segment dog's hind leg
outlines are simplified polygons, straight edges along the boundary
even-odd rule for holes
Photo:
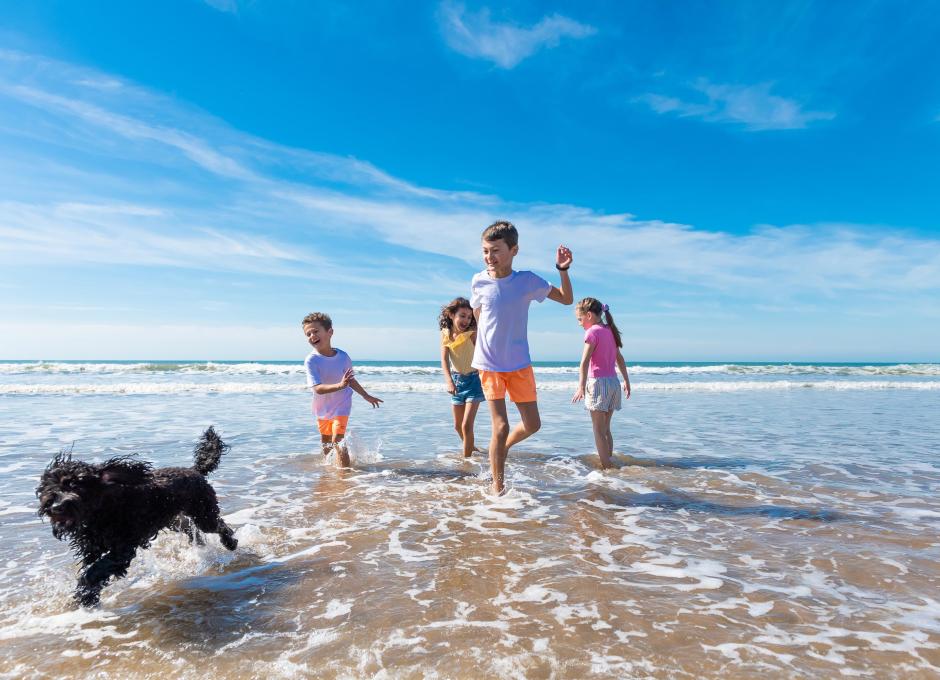
[[[121,578],[125,576],[136,551],[133,546],[112,551],[101,557],[82,572],[79,578],[76,590],[75,597],[79,604],[86,607],[98,605],[101,590],[112,577]]]
[[[234,532],[219,515],[218,508],[215,508],[213,513],[209,514],[197,515],[192,518],[196,526],[202,531],[208,533],[216,533],[219,535],[222,545],[229,550],[233,551],[237,548],[238,542],[234,536]]]
[[[191,518],[184,514],[179,514],[171,523],[168,528],[179,533],[183,533],[189,538],[189,542],[201,546],[205,546],[205,541],[202,533],[191,519]]]

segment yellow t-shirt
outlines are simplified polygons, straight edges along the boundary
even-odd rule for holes
[[[457,335],[452,341],[450,338],[450,333],[448,329],[442,329],[441,334],[442,342],[442,346],[448,349],[451,365],[456,372],[463,374],[474,372],[471,363],[473,358],[474,348],[472,337],[475,331],[466,331]]]

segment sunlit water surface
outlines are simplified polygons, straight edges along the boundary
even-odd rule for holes
[[[635,395],[613,419],[620,470],[598,471],[587,414],[569,401],[576,376],[570,365],[539,368],[543,430],[510,453],[507,496],[489,498],[486,455],[464,462],[450,420],[450,406],[433,366],[360,366],[358,379],[386,402],[376,412],[357,399],[351,421],[353,470],[340,471],[323,462],[313,435],[309,403],[297,365],[112,365],[0,365],[0,676],[5,677],[352,677],[701,678],[937,677],[940,673],[940,461],[940,366],[891,367],[640,367],[634,371]],[[203,547],[167,532],[135,560],[127,577],[107,587],[98,610],[76,610],[70,600],[76,573],[75,559],[36,516],[35,483],[52,454],[74,445],[74,456],[94,461],[132,452],[159,465],[188,465],[193,441],[211,423],[233,447],[211,479],[241,546],[233,555],[211,535]],[[484,404],[476,431],[484,447],[490,430]]]

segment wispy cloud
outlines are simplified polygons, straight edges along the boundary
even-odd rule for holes
[[[22,163],[0,163],[0,265],[32,263],[129,265],[277,276],[321,283],[331,297],[341,293],[371,301],[377,289],[396,291],[389,297],[428,300],[464,292],[470,272],[479,267],[479,235],[483,227],[499,216],[512,219],[522,232],[519,266],[552,274],[553,250],[561,242],[574,249],[577,284],[618,303],[639,290],[653,298],[660,289],[783,309],[808,302],[837,305],[848,297],[866,296],[873,310],[889,310],[901,299],[940,292],[940,241],[888,228],[846,224],[756,226],[746,234],[698,229],[694,226],[571,205],[508,202],[493,194],[447,191],[398,179],[365,161],[281,146],[238,132],[207,115],[132,86],[101,88],[82,84],[109,77],[49,61],[30,68],[28,55],[0,61],[0,144],[14,131],[29,142],[16,147]],[[3,68],[14,62],[28,68]]]
[[[934,243],[855,225],[803,225],[758,227],[750,234],[738,235],[656,220],[639,220],[629,214],[607,214],[571,205],[510,203],[490,194],[445,191],[413,185],[360,160],[282,147],[236,132],[200,113],[178,111],[170,101],[128,87],[115,92],[89,88],[54,94],[46,90],[64,83],[12,84],[0,77],[0,93],[53,118],[56,128],[94,161],[99,148],[122,148],[136,162],[154,170],[139,180],[139,188],[127,177],[115,178],[110,195],[89,197],[70,176],[76,195],[34,204],[8,197],[0,214],[0,232],[5,239],[0,255],[68,256],[70,260],[216,268],[222,261],[226,267],[296,277],[311,269],[334,269],[311,245],[334,238],[349,239],[350,245],[372,241],[478,266],[479,230],[497,216],[510,216],[524,231],[521,267],[550,268],[552,249],[562,241],[574,248],[583,279],[606,280],[609,272],[721,291],[813,291],[827,295],[842,290],[922,290],[940,287],[940,269]],[[195,168],[207,173],[206,187],[168,184],[166,192],[153,192],[151,176],[170,176]],[[72,73],[67,65],[60,65],[57,78],[70,83],[104,78],[99,73]],[[103,183],[99,167],[92,183],[100,193]],[[267,237],[270,223],[278,225],[278,239]],[[139,146],[129,150],[119,140],[135,141]],[[141,119],[145,116],[175,123],[171,125]],[[289,167],[290,180],[278,173]],[[197,253],[214,253],[212,261]],[[347,265],[345,276],[357,276]]]
[[[738,124],[751,131],[803,129],[815,121],[832,120],[835,116],[834,112],[805,110],[799,101],[772,94],[772,83],[748,85],[717,84],[701,78],[679,96],[656,93],[647,93],[635,98],[634,102],[645,104],[658,113],[697,118],[710,122]]]
[[[484,8],[477,12],[469,12],[461,3],[446,1],[440,5],[439,14],[441,29],[448,45],[456,51],[468,57],[487,60],[504,69],[511,69],[541,49],[556,47],[563,38],[582,39],[595,34],[598,29],[558,14],[547,15],[529,27],[506,22],[499,22],[492,20],[489,8]]]
[[[238,11],[238,0],[203,0],[204,3],[212,8],[221,12],[236,14]]]

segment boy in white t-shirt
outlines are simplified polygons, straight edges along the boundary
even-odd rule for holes
[[[375,408],[383,401],[368,394],[355,379],[350,358],[345,352],[330,345],[333,331],[331,318],[327,314],[316,312],[307,315],[302,322],[303,331],[309,343],[314,349],[306,358],[304,363],[307,375],[307,384],[313,391],[313,407],[321,437],[322,452],[325,456],[332,450],[336,451],[336,462],[339,467],[349,467],[350,463],[347,447],[342,443],[351,411],[352,391],[356,392]]]
[[[527,337],[528,308],[532,301],[542,302],[546,297],[565,305],[573,304],[573,292],[568,272],[572,259],[572,252],[564,245],[557,247],[556,266],[560,273],[561,285],[558,289],[531,271],[513,271],[512,262],[518,251],[518,232],[510,222],[496,221],[482,233],[482,251],[486,270],[475,275],[471,283],[471,302],[478,324],[477,339],[472,366],[479,370],[484,393],[489,405],[492,421],[492,435],[489,452],[492,475],[492,491],[497,494],[503,493],[505,461],[509,448],[538,431],[541,425],[538,409],[535,380],[530,358]],[[521,422],[510,432],[505,397],[507,392],[519,411]]]

